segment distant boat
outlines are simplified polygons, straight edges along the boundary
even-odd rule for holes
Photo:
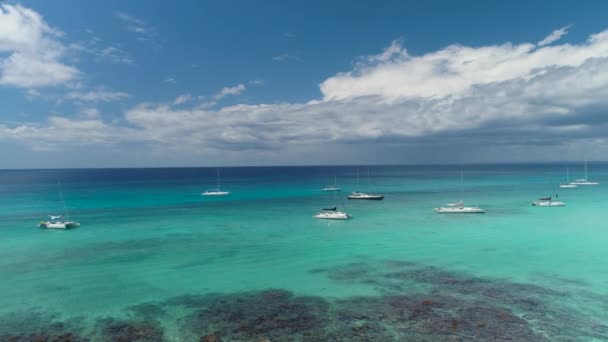
[[[49,220],[45,221],[41,221],[39,225],[41,228],[50,229],[68,229],[80,227],[80,223],[73,221],[65,219],[64,218],[68,213],[67,207],[65,203],[61,189],[60,183],[58,183],[58,191],[60,199],[63,205],[64,215],[49,215]]]
[[[538,207],[563,207],[567,205],[562,201],[557,200],[553,200],[552,197],[546,197],[544,198],[540,198],[537,200],[532,202],[532,205]]]
[[[222,191],[220,188],[220,179],[219,168],[217,168],[217,187],[214,189],[208,189],[201,193],[202,196],[225,196],[230,194],[230,192],[226,191]]]
[[[463,196],[464,190],[463,183],[463,171],[461,171],[461,199],[459,202],[446,204],[445,206],[439,207],[434,209],[435,212],[440,213],[459,213],[466,214],[481,213],[485,213],[484,209],[477,207],[467,207],[464,205]]]
[[[594,181],[590,181],[588,178],[587,169],[587,161],[585,158],[584,164],[585,176],[584,178],[578,179],[570,183],[570,184],[579,186],[580,185],[584,186],[599,185],[599,183]]]
[[[570,182],[569,175],[569,170],[567,167],[567,173],[566,182],[559,185],[561,186],[558,187],[563,188],[575,188],[579,187],[577,185]]]
[[[337,205],[335,205],[336,201],[336,193],[337,192],[333,191],[333,207],[327,207],[321,208],[319,212],[312,217],[319,219],[340,220],[347,220],[351,218],[349,214],[343,211],[338,211]]]
[[[379,194],[372,194],[358,191],[355,191],[348,195],[347,199],[360,200],[381,200],[385,197],[384,196]],[[359,170],[357,170],[357,189],[358,189],[360,185],[359,182]],[[368,174],[368,178],[369,180],[369,176]]]
[[[337,186],[336,176],[335,178],[334,176],[334,183],[333,185],[329,185],[323,188],[322,191],[340,191],[341,189],[341,188]]]

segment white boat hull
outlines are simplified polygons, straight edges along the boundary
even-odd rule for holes
[[[574,181],[576,182],[571,182],[570,185],[581,186],[586,186],[599,185],[599,183],[598,182],[588,181]]]
[[[206,191],[200,194],[203,196],[226,196],[230,194],[230,192],[224,191]]]
[[[339,220],[347,220],[351,218],[352,217],[348,214],[343,212],[335,211],[331,211],[326,212],[321,212],[315,215],[314,214],[314,218],[320,219]]]
[[[77,228],[81,225],[77,222],[70,221],[62,222],[54,222],[49,221],[45,222],[41,222],[40,225],[41,228],[52,229],[68,229]]]
[[[382,195],[373,194],[361,193],[352,193],[346,198],[350,199],[365,200],[381,200],[385,197]]]
[[[326,187],[321,190],[323,191],[340,191],[341,189],[337,187]]]
[[[539,207],[563,207],[567,205],[564,202],[560,201],[535,201],[531,204],[534,206]]]
[[[485,213],[485,210],[478,207],[438,207],[440,208],[435,208],[434,211],[438,213],[445,213],[464,214],[474,214]]]
[[[579,187],[575,184],[562,184],[558,187],[563,188],[576,188]]]

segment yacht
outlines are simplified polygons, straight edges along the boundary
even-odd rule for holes
[[[68,229],[81,227],[79,223],[74,221],[64,220],[62,216],[55,216],[49,215],[49,220],[40,222],[40,226],[41,228],[52,229]]]
[[[567,173],[566,182],[559,185],[561,186],[558,187],[563,188],[577,188],[578,186],[578,185],[571,183],[569,179],[569,170],[567,167]]]
[[[332,208],[322,208],[320,212],[313,216],[314,218],[321,219],[342,220],[347,220],[351,218],[351,217],[348,213],[340,211],[338,211],[336,207]]]
[[[451,213],[470,214],[485,213],[485,210],[479,207],[465,207],[463,199],[463,173],[461,170],[461,200],[456,203],[449,203],[444,206],[433,209],[437,213]]]
[[[557,200],[553,200],[552,197],[547,197],[543,198],[539,198],[538,200],[532,202],[532,205],[538,207],[564,207],[566,204],[562,201]]]
[[[203,192],[200,194],[203,196],[225,196],[230,194],[230,192],[226,191],[222,191],[220,188],[220,181],[219,168],[217,168],[217,187],[214,189],[207,189]]]
[[[570,183],[570,184],[580,186],[586,186],[599,185],[599,183],[594,181],[590,181],[588,178],[587,169],[587,161],[585,160],[584,164],[585,176],[584,178],[578,179]]]
[[[381,200],[385,197],[384,196],[379,194],[373,194],[357,191],[353,192],[347,196],[348,199],[357,200]],[[359,170],[357,170],[357,188],[359,188]],[[369,176],[368,174],[368,178],[369,180]]]
[[[76,228],[80,227],[80,223],[70,220],[64,219],[63,215],[49,215],[49,219],[45,221],[41,221],[39,224],[39,228],[52,229],[67,229]],[[60,199],[63,205],[64,215],[68,216],[67,215],[68,211],[61,189],[60,183],[58,183],[58,191]]]

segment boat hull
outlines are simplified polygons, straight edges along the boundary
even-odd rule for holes
[[[58,230],[65,229],[70,229],[77,228],[81,225],[77,222],[67,221],[69,222],[41,222],[40,225],[41,228],[50,229],[60,229]]]
[[[381,195],[372,195],[366,194],[360,195],[350,194],[352,195],[348,195],[347,199],[356,200],[383,200],[385,196]]]
[[[340,220],[347,220],[351,218],[349,214],[341,212],[322,212],[312,216],[317,219]]]
[[[230,194],[230,192],[224,191],[216,191],[214,192],[210,191],[206,191],[200,194],[203,196],[226,196]]]
[[[533,204],[532,205],[536,207],[563,207],[567,205],[563,202],[559,201],[535,201],[531,203]]]
[[[453,214],[481,214],[485,213],[485,210],[480,208],[474,207],[441,207],[433,209],[436,213]]]

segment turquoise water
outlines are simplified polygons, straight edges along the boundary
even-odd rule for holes
[[[468,205],[480,205],[488,211],[482,215],[440,215],[431,211],[435,206],[460,199],[460,166],[359,166],[362,175],[371,174],[371,180],[361,176],[361,190],[384,193],[385,201],[346,201],[345,194],[356,188],[356,167],[222,168],[222,188],[233,192],[229,197],[207,198],[200,196],[201,189],[215,187],[215,169],[17,170],[0,172],[0,340],[19,337],[27,341],[33,334],[102,340],[198,341],[202,336],[214,334],[226,341],[289,340],[449,340],[491,340],[501,337],[517,340],[608,340],[608,164],[590,164],[590,176],[602,185],[559,190],[559,197],[568,204],[563,208],[536,208],[529,205],[534,198],[554,195],[557,184],[565,178],[565,165],[490,165],[464,166],[464,200]],[[36,228],[41,218],[64,210],[57,191],[59,181],[70,216],[82,223],[81,228],[68,231],[52,231]],[[322,221],[311,218],[318,208],[336,203],[355,217],[348,221]],[[343,190],[336,202],[320,188],[333,182],[334,175]],[[582,177],[582,165],[569,165],[572,178]]]

